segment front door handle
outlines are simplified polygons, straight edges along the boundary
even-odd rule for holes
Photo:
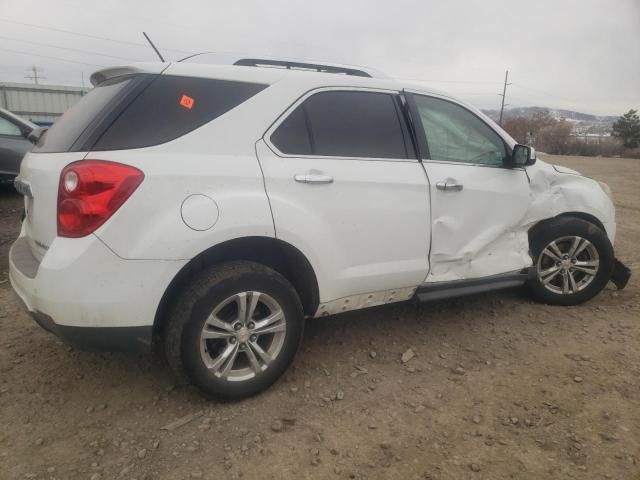
[[[297,182],[304,183],[327,184],[332,183],[334,179],[332,176],[324,174],[309,173],[305,174],[296,174],[293,179]]]
[[[448,181],[446,182],[437,182],[435,187],[439,190],[444,191],[459,191],[463,190],[463,185],[455,182]]]

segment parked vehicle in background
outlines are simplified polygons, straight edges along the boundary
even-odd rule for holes
[[[302,337],[304,319],[411,299],[424,301],[527,284],[537,300],[556,305],[575,305],[595,297],[610,280],[623,289],[630,271],[614,258],[615,214],[609,188],[576,172],[537,161],[531,148],[519,144],[480,111],[443,93],[381,77],[359,68],[246,58],[233,65],[148,64],[102,70],[91,77],[95,88],[46,132],[25,159],[15,186],[24,194],[26,215],[20,235],[10,251],[10,281],[38,324],[81,349],[147,349],[155,338],[163,343],[172,368],[208,394],[234,399],[254,394],[270,386],[289,367]]]
[[[0,182],[12,181],[18,175],[20,168],[20,164],[24,156],[33,146],[32,142],[26,138],[37,126],[29,121],[18,116],[4,109],[0,109]]]

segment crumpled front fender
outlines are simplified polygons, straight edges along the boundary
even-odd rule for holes
[[[613,246],[616,232],[615,215],[615,209],[613,203],[607,194],[597,181],[581,175],[577,172],[563,167],[556,167],[538,160],[533,166],[526,168],[530,179],[531,201],[530,207],[522,221],[522,226],[528,228],[543,220],[569,213],[580,213],[594,217],[600,221],[604,227],[607,235]]]

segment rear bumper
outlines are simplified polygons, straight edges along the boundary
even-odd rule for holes
[[[41,261],[35,259],[28,248],[27,238],[21,235],[11,248],[9,256],[9,276],[12,287],[29,312],[40,326],[58,336],[66,343],[83,350],[107,350],[116,351],[148,349],[151,343],[153,325],[157,308],[164,292],[185,261],[154,261],[124,260],[117,256],[93,235],[78,239],[55,238]]]
[[[611,278],[611,281],[615,284],[618,289],[622,289],[626,287],[631,275],[631,270],[626,266],[622,262],[616,258],[614,261],[614,266]]]
[[[66,344],[80,350],[88,351],[133,352],[150,352],[152,337],[152,326],[132,327],[75,327],[56,324],[51,317],[40,312],[29,312],[37,324],[47,331],[54,334]]]

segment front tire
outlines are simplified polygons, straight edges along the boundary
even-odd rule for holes
[[[239,399],[257,394],[272,385],[284,372],[292,361],[302,338],[304,317],[300,300],[294,288],[282,275],[261,264],[243,261],[217,265],[201,273],[181,294],[170,310],[165,338],[165,348],[169,363],[179,376],[184,376],[207,395],[223,399]]]
[[[547,304],[568,306],[584,303],[599,293],[610,280],[613,268],[614,256],[613,248],[605,232],[598,227],[584,220],[571,217],[561,217],[549,221],[532,236],[531,249],[534,260],[534,277],[529,283],[530,292],[539,301]]]

